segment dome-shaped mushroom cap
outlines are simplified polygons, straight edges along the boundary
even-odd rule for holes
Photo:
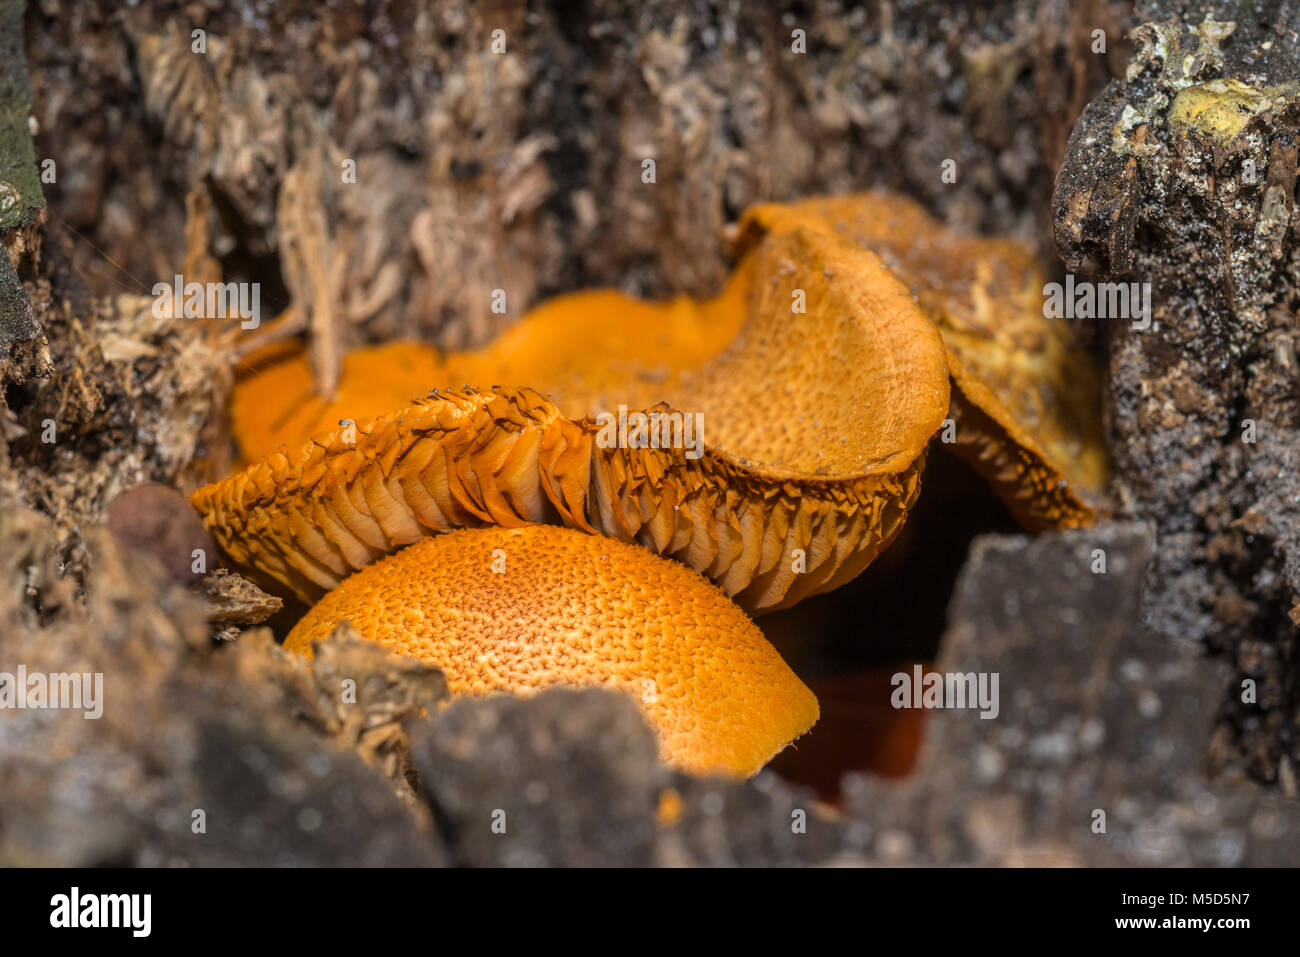
[[[348,620],[363,637],[441,668],[453,694],[532,693],[556,684],[613,687],[633,694],[659,738],[664,762],[697,774],[751,775],[818,719],[817,700],[741,610],[699,574],[637,546],[568,529],[532,525],[525,528],[464,530],[424,539],[352,575],[317,604],[290,633],[284,647],[310,656],[312,642],[325,639],[340,621]]]
[[[436,392],[406,409],[315,436],[309,443],[269,455],[240,474],[196,492],[192,500],[227,554],[312,600],[352,571],[426,534],[485,524],[559,523],[641,544],[704,573],[749,610],[775,609],[836,587],[859,573],[895,536],[917,495],[926,446],[949,408],[949,380],[940,334],[877,257],[811,231],[791,230],[762,240],[741,268],[744,296],[731,289],[702,312],[733,299],[746,318],[726,349],[696,365],[657,376],[615,374],[593,358],[592,374],[554,386],[569,410],[531,388],[487,388]],[[646,446],[612,435],[611,421],[584,417],[597,399],[658,415]],[[525,330],[516,335],[533,343],[511,368],[573,366],[580,345],[565,337],[534,337]],[[609,313],[610,326],[624,321],[616,310]]]
[[[956,450],[986,477],[1020,522],[1032,530],[1092,524],[1106,481],[1107,463],[1101,425],[1099,379],[1090,356],[1076,345],[1066,320],[1045,314],[1044,278],[1030,247],[1015,240],[964,236],[950,231],[907,197],[880,192],[812,198],[789,204],[763,204],[746,209],[740,224],[738,249],[746,250],[772,232],[806,229],[833,236],[879,258],[916,295],[919,303],[940,329],[954,383],[952,413],[956,423]]]

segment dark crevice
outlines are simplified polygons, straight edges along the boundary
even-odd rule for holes
[[[845,772],[867,770],[893,777],[910,772],[922,739],[923,713],[894,710],[889,703],[891,674],[936,660],[947,623],[947,608],[972,540],[984,533],[1017,533],[1019,528],[984,480],[967,465],[934,441],[922,476],[921,493],[898,538],[854,581],[830,593],[803,601],[797,607],[758,618],[760,627],[819,698],[822,716],[810,732],[774,760],[770,768],[789,780],[814,787],[824,800],[835,801]]]

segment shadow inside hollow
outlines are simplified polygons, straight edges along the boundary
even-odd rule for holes
[[[863,770],[898,778],[912,771],[923,735],[925,711],[892,709],[890,703],[892,675],[935,660],[946,624],[948,602],[973,538],[989,532],[1015,533],[1018,529],[1010,514],[973,470],[934,441],[922,477],[920,496],[897,539],[854,581],[830,593],[758,619],[759,626],[820,700],[821,717],[810,733],[776,757],[768,767],[790,781],[813,787],[824,801],[838,801],[841,777],[848,771]]]

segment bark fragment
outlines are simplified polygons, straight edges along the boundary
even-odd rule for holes
[[[1300,56],[1287,4],[1140,3],[1136,45],[1126,75],[1098,95],[1077,123],[1058,179],[1054,204],[1057,244],[1070,267],[1097,266],[1096,280],[1149,282],[1154,306],[1151,327],[1145,331],[1119,320],[1105,329],[1110,368],[1109,433],[1119,495],[1132,514],[1152,520],[1158,535],[1150,599],[1152,623],[1166,633],[1200,640],[1226,652],[1244,679],[1259,683],[1257,702],[1232,695],[1227,708],[1252,771],[1275,780],[1281,761],[1300,761],[1294,714],[1300,695],[1294,617],[1300,590],[1300,400],[1295,357],[1300,338],[1295,202],[1297,132],[1300,128]]]

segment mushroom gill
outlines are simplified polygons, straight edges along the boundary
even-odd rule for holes
[[[1099,383],[1093,360],[1077,347],[1067,321],[1046,316],[1043,297],[1044,278],[1030,247],[1011,239],[968,237],[949,231],[911,200],[892,194],[874,192],[836,197],[813,198],[787,205],[765,204],[748,208],[740,221],[738,250],[743,251],[768,234],[794,229],[818,230],[879,256],[910,289],[941,331],[954,384],[951,415],[955,421],[955,450],[984,476],[1021,524],[1031,530],[1092,524],[1106,480],[1106,455],[1100,420]]]
[[[497,691],[526,695],[556,684],[605,686],[633,694],[659,738],[663,761],[689,773],[749,776],[818,720],[817,700],[741,610],[696,573],[638,547],[568,529],[532,526],[465,530],[425,539],[350,576],[312,608],[288,635],[285,648],[310,656],[313,642],[326,638],[340,621],[349,621],[363,637],[441,668],[453,694],[479,695]]]
[[[925,449],[948,409],[948,375],[938,332],[877,257],[798,228],[758,241],[727,290],[689,323],[722,311],[718,303],[743,303],[744,322],[728,346],[709,359],[656,376],[618,374],[593,361],[591,375],[556,387],[571,412],[591,412],[598,403],[615,402],[669,424],[675,441],[655,442],[655,428],[625,437],[611,428],[613,415],[573,417],[532,387],[436,391],[405,409],[323,433],[291,450],[274,452],[239,474],[195,493],[191,500],[230,557],[312,600],[356,570],[427,534],[483,525],[561,524],[638,543],[704,573],[749,610],[781,608],[850,580],[894,537],[916,496]],[[515,336],[544,354],[507,355],[521,374],[570,362],[576,345],[557,333],[540,339],[526,328]],[[619,325],[625,301],[610,301],[608,325]],[[703,444],[679,443],[691,427]],[[569,304],[594,308],[579,295]]]

